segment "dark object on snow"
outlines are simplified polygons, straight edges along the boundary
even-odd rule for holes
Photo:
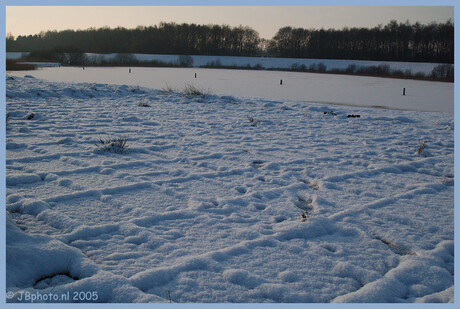
[[[283,81],[281,80],[280,80],[280,84],[281,86]]]
[[[248,117],[248,119],[250,123],[251,126],[253,127],[257,126],[260,122],[260,120],[259,119],[255,119],[252,117]]]
[[[27,116],[27,120],[30,120],[34,118],[35,114],[33,113],[32,113]]]
[[[306,222],[307,221],[307,217],[308,213],[303,213],[301,214],[302,220],[302,222]]]
[[[360,115],[356,115],[352,114],[351,115],[347,115],[347,118],[360,118]]]
[[[323,114],[328,115],[333,115],[333,116],[337,115],[334,111],[330,110],[332,111],[324,112],[323,113]]]
[[[403,88],[403,95],[404,97],[406,93],[406,89],[404,88]]]

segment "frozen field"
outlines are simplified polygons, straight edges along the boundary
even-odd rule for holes
[[[438,65],[437,63],[427,63],[379,61],[347,60],[325,59],[291,58],[257,57],[226,56],[191,55],[194,67],[198,67],[207,65],[211,63],[219,63],[226,66],[260,66],[267,69],[280,68],[290,68],[294,65],[305,65],[308,69],[309,65],[322,63],[326,66],[327,70],[338,69],[346,69],[351,63],[361,67],[378,66],[383,64],[388,65],[391,70],[409,70],[413,73],[421,72],[426,74],[431,72],[434,67]],[[143,54],[132,54],[139,62],[156,60],[168,63],[173,63],[178,61],[179,55]],[[102,59],[107,60],[115,58],[117,54],[95,54],[87,53],[88,58],[98,61]]]
[[[38,78],[53,81],[100,83],[146,87],[157,89],[172,88],[182,89],[185,84],[191,84],[213,94],[284,100],[373,107],[419,111],[437,111],[454,113],[454,83],[449,83],[353,76],[288,72],[187,68],[132,68],[129,74],[129,68],[90,68],[62,67],[60,68],[45,68],[34,71],[18,71],[9,73],[10,75],[21,76],[32,75]],[[406,87],[406,96],[401,95]]]
[[[364,67],[384,65],[388,65],[391,70],[400,70],[404,71],[409,70],[414,74],[418,72],[429,74],[438,63],[402,62],[379,61],[346,60],[324,59],[288,58],[258,57],[226,56],[217,56],[191,55],[194,67],[198,67],[207,65],[213,62],[226,66],[260,66],[267,69],[280,68],[290,68],[294,65],[305,65],[308,69],[309,65],[322,63],[327,66],[327,70],[338,69],[345,69],[351,64]],[[154,60],[168,63],[177,63],[179,55],[145,54],[132,54],[139,62],[154,61]],[[101,60],[110,60],[116,57],[118,54],[103,54],[85,53],[90,61],[100,63]],[[20,59],[22,55],[29,53],[15,52],[6,52],[6,59]]]
[[[25,291],[32,295],[77,293],[76,300],[92,302],[285,302],[454,302],[454,143],[453,84],[417,82],[417,94],[407,85],[408,101],[413,95],[420,106],[449,106],[449,112],[418,112],[318,104],[277,97],[269,99],[241,96],[239,85],[227,90],[235,96],[221,94],[214,75],[212,91],[216,95],[196,96],[144,88],[134,73],[125,85],[109,85],[88,78],[87,83],[54,82],[28,77],[7,77],[6,84],[8,122],[6,131],[7,289],[10,302],[19,302]],[[123,154],[104,151],[95,145],[102,139],[126,135],[129,148]],[[347,87],[358,101],[342,101],[359,105],[359,93],[388,80],[368,78],[355,88]],[[69,69],[55,79],[67,81],[92,73],[87,69]],[[388,103],[402,97],[399,86],[384,98]],[[269,94],[279,87],[279,78],[273,76],[273,86],[261,88]],[[438,85],[453,93],[446,96],[444,91],[432,102]],[[326,90],[331,103],[341,86]],[[381,105],[376,93],[368,99],[368,105]],[[104,83],[119,83],[113,73]],[[298,81],[290,75],[283,87]],[[30,73],[37,77],[54,68]],[[182,88],[185,84],[179,79],[172,87]],[[302,101],[313,99],[308,92]],[[81,298],[80,291],[91,292]]]

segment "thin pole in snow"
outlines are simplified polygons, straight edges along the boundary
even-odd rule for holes
[[[195,78],[197,78],[197,73],[195,73]]]
[[[129,68],[129,73],[131,73],[131,68]]]
[[[406,93],[406,89],[404,88],[403,88],[403,95],[404,97]]]

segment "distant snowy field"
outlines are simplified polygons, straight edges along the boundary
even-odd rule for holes
[[[385,64],[389,66],[391,70],[400,70],[404,71],[409,70],[414,74],[420,72],[428,75],[438,63],[395,62],[381,61],[346,60],[324,59],[287,58],[257,57],[218,56],[191,55],[194,67],[198,67],[207,65],[213,62],[220,62],[221,65],[230,66],[254,66],[259,65],[264,68],[268,69],[279,68],[290,68],[294,65],[304,65],[308,68],[310,65],[322,63],[327,66],[327,70],[340,69],[345,69],[352,64],[365,67],[374,66]],[[156,60],[168,63],[174,63],[178,61],[179,55],[143,54],[132,54],[137,60],[143,62]],[[93,61],[111,60],[118,54],[103,54],[87,53],[88,58]],[[6,59],[19,59],[24,54],[20,52],[6,52]]]
[[[418,72],[427,73],[431,73],[432,69],[439,64],[433,63],[394,62],[382,61],[343,60],[327,59],[284,58],[260,57],[215,56],[210,56],[192,55],[193,62],[193,66],[196,67],[207,65],[213,62],[220,62],[221,65],[230,66],[254,66],[259,65],[264,68],[268,69],[279,68],[291,68],[292,65],[305,65],[308,69],[309,65],[322,63],[327,66],[327,70],[338,69],[345,69],[351,64],[366,67],[387,64],[391,70],[411,70],[413,74]],[[139,61],[150,61],[157,60],[168,63],[171,62],[173,63],[178,61],[178,55],[166,55],[144,54],[132,54]],[[108,60],[113,58],[118,54],[94,54],[88,53],[87,56],[93,59],[103,59]]]
[[[37,297],[46,294],[76,296],[76,300],[92,302],[170,302],[215,302],[454,302],[454,113],[431,113],[326,105],[286,100],[214,95],[191,97],[176,93],[134,86],[93,83],[52,82],[29,77],[7,77],[6,84],[8,122],[6,136],[7,233],[6,266],[8,301],[17,303],[26,291]],[[129,152],[121,154],[100,151],[95,145],[100,138],[122,136],[128,137]],[[348,114],[361,115],[357,118],[347,118]],[[423,143],[426,148],[416,153]]]
[[[17,71],[7,73],[13,76],[21,76],[32,75],[37,78],[53,81],[100,83],[146,87],[155,89],[172,88],[182,89],[186,84],[192,84],[199,88],[217,95],[228,95],[240,97],[263,98],[282,100],[326,103],[331,104],[363,106],[420,111],[429,111],[454,112],[454,83],[368,77],[327,74],[272,71],[237,70],[192,68],[131,68],[119,67],[100,68],[88,67],[84,69],[76,67],[61,67],[59,68],[44,68],[33,71]],[[402,96],[404,87],[407,95]]]

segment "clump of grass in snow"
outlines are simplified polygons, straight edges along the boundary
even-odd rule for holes
[[[181,93],[186,96],[193,97],[204,97],[211,94],[210,93],[210,92],[199,88],[191,84],[186,84],[184,87],[184,88]]]
[[[107,151],[120,154],[128,152],[127,137],[123,136],[118,136],[120,137],[107,137],[104,139],[100,137],[98,142],[94,144],[99,150],[103,151]]]
[[[308,219],[308,212],[306,211],[301,213],[301,219],[302,217],[301,221],[303,222],[306,222]]]
[[[135,87],[128,89],[133,93],[140,92],[140,88],[138,85],[137,88],[133,88]]]
[[[419,143],[419,145],[416,153],[421,156],[424,155],[425,155],[425,150],[427,145],[427,141],[424,141],[420,140]]]
[[[205,98],[207,96],[211,95],[211,93],[209,90],[205,90],[197,87],[192,84],[186,84],[182,90],[178,90],[177,88],[174,88],[166,84],[166,86],[161,89],[162,92],[171,94],[172,93],[177,93],[190,98],[193,97]]]
[[[248,117],[248,118],[250,125],[250,126],[254,127],[258,125],[260,122],[260,120],[258,119],[256,119],[252,117]]]
[[[142,101],[139,101],[137,105],[143,107],[150,107],[150,105],[144,95],[142,98]]]
[[[172,87],[167,84],[166,85],[166,86],[161,89],[162,92],[167,93],[177,93],[178,91],[177,89]]]

